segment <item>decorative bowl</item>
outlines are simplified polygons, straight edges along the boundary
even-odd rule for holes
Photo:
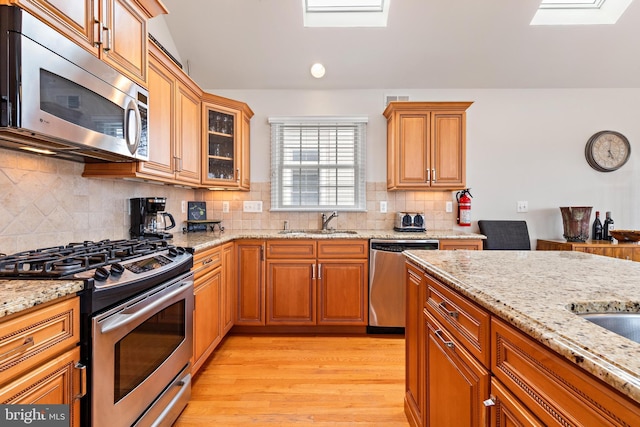
[[[610,230],[609,232],[611,236],[612,236],[620,242],[640,242],[640,230]]]

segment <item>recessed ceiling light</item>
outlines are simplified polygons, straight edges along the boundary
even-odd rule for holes
[[[311,66],[311,67],[310,71],[313,77],[318,78],[318,79],[323,77],[324,76],[326,71],[324,66],[320,63],[316,63]]]
[[[615,24],[633,0],[542,0],[539,8],[531,21],[530,25],[578,25],[601,24]]]
[[[302,0],[303,4],[303,22],[305,27],[386,27],[389,8],[391,0]]]

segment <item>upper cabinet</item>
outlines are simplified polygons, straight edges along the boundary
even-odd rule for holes
[[[147,83],[147,20],[152,17],[169,12],[159,0],[0,0],[0,4],[14,4],[27,10],[84,48],[132,79],[146,87]]]
[[[254,112],[244,103],[206,93],[203,95],[202,114],[203,130],[202,139],[203,144],[202,155],[202,185],[212,188],[236,189],[249,191],[250,184],[250,120]]]
[[[194,82],[154,44],[149,43],[149,160],[145,162],[103,163],[86,163],[83,177],[116,177],[137,178],[198,187],[201,183],[201,159],[200,155],[201,103],[202,92]]]
[[[390,102],[383,114],[387,119],[387,190],[395,190],[460,189],[465,188],[466,172],[466,110],[473,102]]]

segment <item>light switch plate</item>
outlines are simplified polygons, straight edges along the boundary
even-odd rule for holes
[[[181,204],[181,209],[182,213],[186,213],[187,207],[187,203],[186,201],[182,201]]]
[[[387,201],[380,201],[380,212],[383,213],[387,213]]]
[[[243,212],[262,212],[262,201],[244,201],[243,204]]]
[[[451,213],[453,210],[453,206],[452,201],[448,201],[447,200],[445,209],[446,213]]]

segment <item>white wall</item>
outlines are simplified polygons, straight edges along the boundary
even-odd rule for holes
[[[467,183],[474,197],[472,204],[473,219],[523,219],[527,221],[532,239],[541,238],[562,238],[562,225],[559,206],[594,206],[594,210],[611,211],[617,229],[640,229],[640,216],[635,214],[640,207],[638,181],[640,170],[640,130],[637,125],[640,117],[640,107],[637,102],[640,89],[523,89],[379,90],[302,91],[290,90],[209,90],[210,92],[247,102],[255,113],[251,123],[251,175],[254,182],[269,182],[270,135],[267,117],[281,115],[365,115],[369,117],[367,136],[367,182],[386,181],[386,124],[383,115],[385,94],[409,95],[413,101],[475,101],[467,113]],[[632,146],[631,159],[621,170],[611,173],[596,172],[587,165],[584,155],[584,147],[589,137],[596,132],[607,129],[619,131],[628,137]],[[517,200],[526,200],[529,204],[529,213],[516,213]],[[471,230],[478,231],[475,222]]]

